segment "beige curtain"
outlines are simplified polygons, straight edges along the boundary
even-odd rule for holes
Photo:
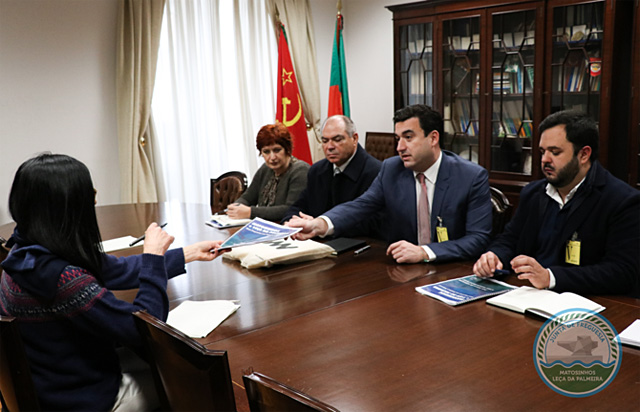
[[[157,202],[157,193],[154,173],[152,148],[153,138],[150,124],[152,95],[154,84],[162,19],[165,0],[120,0],[118,15],[117,64],[116,75],[117,120],[121,179],[121,200],[126,203],[149,202]]]
[[[310,5],[308,0],[270,0],[270,11],[275,23],[276,37],[280,26],[277,25],[278,18],[285,26],[291,55],[302,98],[303,108],[308,127],[307,128],[312,157],[314,162],[324,157],[319,140],[320,136],[321,116],[319,85],[313,24]]]

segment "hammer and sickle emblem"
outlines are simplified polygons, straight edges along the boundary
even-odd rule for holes
[[[282,122],[285,126],[290,127],[296,123],[297,123],[300,118],[302,114],[302,108],[299,94],[297,94],[298,106],[298,111],[296,115],[291,119],[287,121],[287,107],[292,101],[285,97],[282,98],[283,112],[283,118]]]

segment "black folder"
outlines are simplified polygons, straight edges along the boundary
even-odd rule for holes
[[[340,254],[347,251],[359,248],[366,246],[366,241],[358,239],[340,237],[328,241],[324,244],[330,245],[335,251],[335,254]]]

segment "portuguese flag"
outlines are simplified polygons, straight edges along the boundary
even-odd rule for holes
[[[339,12],[336,21],[334,43],[332,57],[328,110],[328,117],[333,115],[340,114],[350,117],[350,110],[344,50],[344,46],[342,37],[343,23],[343,16]]]
[[[284,124],[289,130],[293,139],[293,149],[292,154],[297,158],[310,164],[312,164],[309,142],[307,135],[306,123],[297,82],[288,46],[286,35],[284,29],[284,25],[280,24],[280,29],[278,49],[278,68],[277,97],[276,108],[277,106],[276,120]]]

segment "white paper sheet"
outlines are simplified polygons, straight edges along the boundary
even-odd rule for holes
[[[126,236],[124,237],[118,238],[105,241],[102,242],[103,249],[105,253],[107,253],[118,250],[126,249],[131,247],[130,244],[137,239],[132,236]],[[133,247],[136,247],[144,244],[144,239],[138,243]]]
[[[636,319],[632,324],[619,333],[619,337],[621,341],[621,343],[638,347],[640,347],[640,319]]]
[[[195,301],[188,300],[183,302],[177,307],[169,312],[168,318],[166,323],[179,330],[192,338],[201,338],[206,336],[237,310],[240,306],[239,301],[225,300]]]

